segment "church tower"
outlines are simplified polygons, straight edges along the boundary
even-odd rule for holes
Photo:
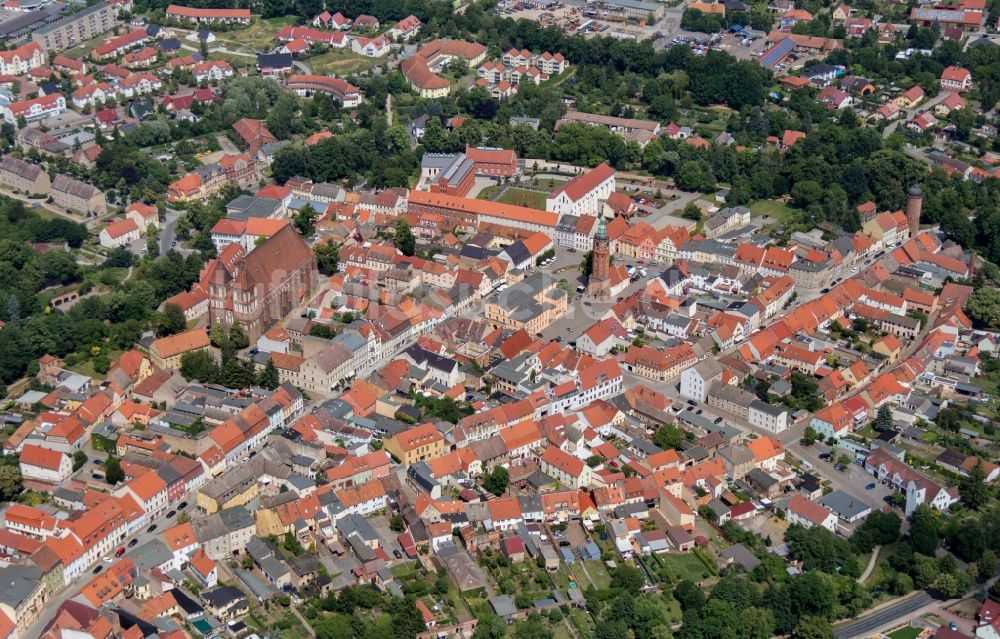
[[[602,215],[598,220],[598,227],[593,241],[592,258],[592,270],[588,284],[587,296],[606,300],[610,295],[610,243],[607,233],[606,225]]]

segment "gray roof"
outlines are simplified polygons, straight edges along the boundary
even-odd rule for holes
[[[761,563],[743,544],[737,544],[720,552],[720,557],[724,560],[731,560],[736,564],[742,567],[746,572],[750,572]]]
[[[36,31],[36,33],[43,34],[51,32],[63,27],[64,25],[81,21],[89,15],[100,11],[108,6],[104,1],[98,3],[81,9],[81,10],[70,13]]]
[[[852,519],[858,516],[863,512],[871,510],[871,506],[863,502],[858,501],[846,493],[838,490],[826,495],[819,500],[820,504],[826,507],[839,517],[846,520]]]
[[[784,413],[787,413],[787,407],[780,405],[773,405],[762,401],[758,399],[751,401],[750,409],[758,411],[776,417]]]
[[[233,586],[221,586],[221,587],[202,593],[202,597],[211,605],[215,608],[221,608],[234,601],[241,599],[245,599],[245,594],[240,589]]]
[[[64,174],[58,174],[52,183],[52,189],[55,191],[64,192],[75,197],[83,199],[89,199],[101,192],[97,188],[89,184],[82,182]]]
[[[43,575],[41,569],[33,565],[10,565],[0,573],[0,603],[16,609],[26,601],[39,587]]]
[[[497,615],[506,620],[513,618],[517,613],[517,609],[509,595],[498,595],[488,598],[488,602],[491,608]]]
[[[148,570],[165,564],[173,559],[173,554],[167,547],[163,541],[157,538],[135,548],[129,555],[137,567],[143,570]]]

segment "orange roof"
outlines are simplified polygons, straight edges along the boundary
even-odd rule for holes
[[[162,358],[167,358],[182,354],[187,352],[209,347],[210,343],[209,337],[204,329],[199,328],[158,339],[152,343],[151,349]]]
[[[488,508],[491,518],[494,522],[513,519],[520,519],[522,514],[519,501],[517,497],[502,497],[488,501]]]
[[[759,463],[784,454],[784,449],[781,443],[769,437],[764,436],[753,440],[747,443],[747,448],[754,454],[755,460]]]
[[[267,218],[251,217],[246,220],[246,234],[266,237],[270,237],[289,224],[287,219],[275,219]]]
[[[147,502],[160,493],[167,489],[167,485],[158,475],[155,471],[151,470],[125,484],[142,502]]]
[[[203,547],[199,547],[189,560],[190,565],[195,569],[197,573],[203,577],[207,577],[217,566],[216,562],[207,555]]]
[[[520,206],[511,205],[485,200],[473,199],[424,191],[410,190],[408,198],[410,205],[421,205],[440,208],[515,221],[522,221],[550,227],[556,227],[558,220],[558,214]]]
[[[601,184],[614,177],[615,171],[609,164],[605,162],[591,170],[575,177],[564,183],[549,194],[549,198],[554,198],[564,193],[568,196],[571,201],[578,201]]]
[[[825,507],[817,503],[807,499],[796,493],[789,502],[788,506],[788,510],[793,513],[808,520],[817,525],[821,525],[830,516],[831,511]]]
[[[394,436],[399,443],[401,450],[407,452],[423,445],[443,439],[442,435],[433,424],[428,423],[416,426]]]
[[[30,444],[25,444],[21,450],[19,460],[21,464],[23,464],[54,471],[58,471],[65,457],[63,453],[47,448]]]
[[[573,477],[579,478],[584,471],[585,465],[583,461],[569,454],[554,446],[548,446],[541,457],[542,461],[564,472]]]
[[[163,536],[167,544],[171,550],[176,551],[198,543],[198,540],[189,521],[164,531]]]
[[[381,482],[377,480],[373,480],[361,485],[343,489],[335,492],[342,505],[348,508],[377,498],[381,496],[385,495],[385,490]]]

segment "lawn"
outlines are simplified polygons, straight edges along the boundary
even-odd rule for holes
[[[766,215],[781,222],[783,222],[789,219],[795,220],[800,214],[798,211],[788,206],[781,202],[772,200],[763,200],[755,203],[750,207],[752,216],[757,217]]]
[[[599,560],[589,560],[580,562],[587,568],[585,573],[583,567],[575,565],[573,567],[574,574],[581,578],[581,581],[586,580],[589,574],[590,581],[598,589],[607,588],[610,584],[611,578],[603,561]],[[578,586],[583,589],[587,588],[585,583],[579,583]]]
[[[546,194],[542,192],[515,188],[510,188],[497,200],[502,203],[541,210],[545,210],[546,206]]]
[[[72,366],[67,366],[68,369],[83,375],[99,380],[103,380],[106,375],[98,373],[94,370],[92,360],[88,358]],[[113,349],[105,345],[103,352],[108,358],[112,362],[123,354],[123,350]]]
[[[384,63],[386,58],[370,58],[342,50],[332,50],[315,57],[309,58],[306,62],[311,68],[314,74],[323,75],[331,74],[337,77],[345,78],[351,75],[369,70]]]
[[[285,16],[278,18],[265,19],[256,18],[249,26],[231,31],[224,31],[216,33],[218,40],[236,42],[254,50],[262,51],[271,50],[275,34],[283,27],[296,24],[294,16]]]
[[[213,51],[210,55],[211,59],[216,60],[221,60],[227,62],[237,70],[244,69],[249,69],[255,67],[255,59],[244,55],[236,55],[231,53],[217,52]]]
[[[698,557],[692,553],[686,553],[682,554],[675,554],[659,555],[658,557],[677,579],[685,579],[698,582],[711,577],[711,574]]]
[[[907,625],[888,634],[891,639],[916,639],[920,634],[920,629]]]
[[[503,186],[499,185],[491,185],[482,189],[478,195],[476,199],[487,200],[491,200],[493,196]]]

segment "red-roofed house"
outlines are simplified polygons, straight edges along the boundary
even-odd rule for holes
[[[72,462],[69,456],[61,452],[32,444],[25,444],[21,449],[19,460],[19,465],[22,476],[29,479],[52,483],[60,483],[69,477],[72,472]]]
[[[970,71],[962,67],[954,66],[948,66],[943,70],[940,80],[942,90],[946,91],[963,92],[972,87],[972,76]]]
[[[786,520],[792,524],[799,524],[807,528],[819,526],[824,528],[834,533],[837,519],[836,515],[827,508],[796,493],[791,499],[788,504]]]
[[[141,235],[139,227],[133,219],[127,218],[114,221],[109,224],[99,233],[99,240],[102,247],[109,248],[115,248],[128,246],[140,239]]]
[[[593,480],[593,470],[580,459],[554,446],[549,446],[539,459],[541,471],[559,481],[561,485],[578,488],[590,485]]]
[[[167,506],[168,486],[158,475],[155,471],[151,470],[130,481],[117,491],[117,496],[129,495],[133,497],[138,504],[142,508],[148,519],[153,519]]]

